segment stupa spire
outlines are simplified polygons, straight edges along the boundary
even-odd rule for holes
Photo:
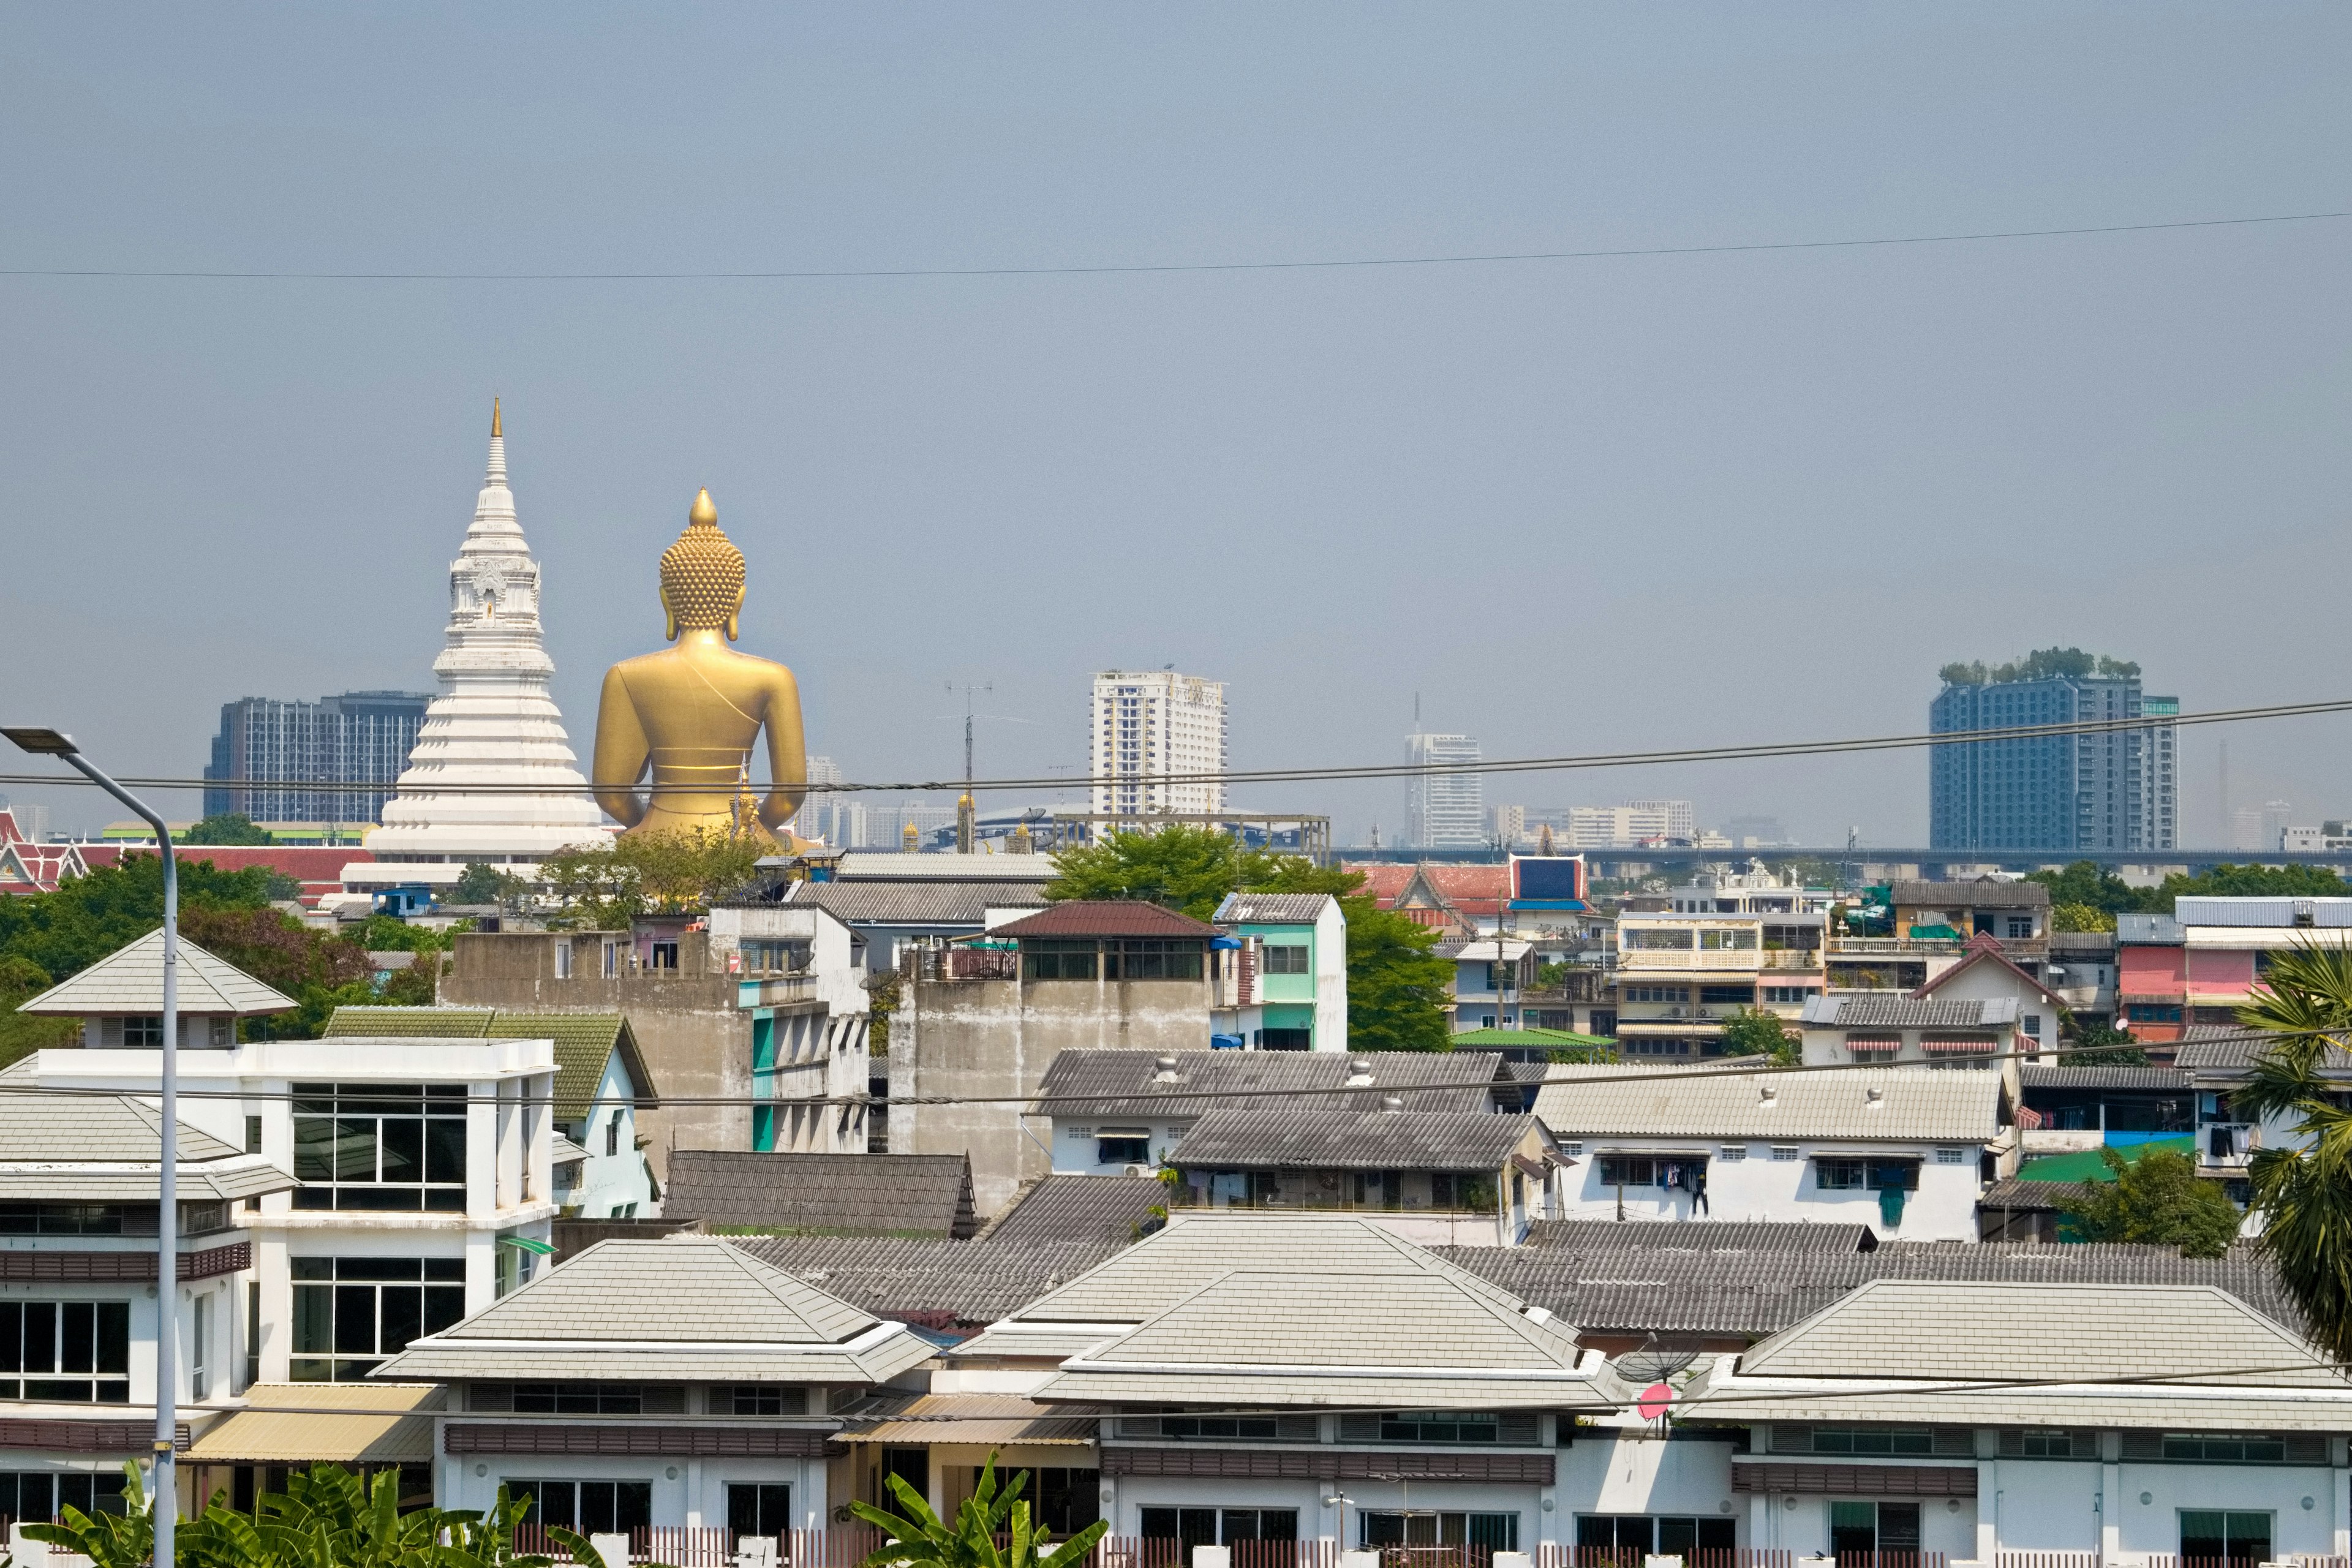
[[[506,487],[509,483],[502,432],[502,422],[499,399],[494,396],[493,412],[485,487]]]

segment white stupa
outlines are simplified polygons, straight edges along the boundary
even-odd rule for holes
[[[363,841],[373,860],[345,867],[344,886],[351,891],[407,884],[439,886],[457,881],[467,863],[482,862],[524,876],[547,855],[570,846],[610,844],[614,831],[592,799],[549,688],[554,666],[542,647],[540,565],[529,552],[509,486],[499,410],[495,403],[488,468],[474,518],[450,574],[451,608],[445,648],[434,663],[442,693],[432,702],[382,824]]]

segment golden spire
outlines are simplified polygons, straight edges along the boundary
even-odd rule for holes
[[[698,489],[689,514],[689,524],[716,526],[717,521],[716,508],[706,487]]]
[[[502,433],[499,400],[494,396],[493,417],[491,435],[492,438],[501,438]]]

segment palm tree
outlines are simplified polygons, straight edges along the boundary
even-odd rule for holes
[[[2344,1081],[2340,1076],[2352,1038],[2352,950],[2305,945],[2273,954],[2262,989],[2238,1014],[2242,1025],[2276,1037],[2252,1063],[2252,1077],[2231,1098],[2234,1112],[2250,1121],[2292,1117],[2305,1146],[2262,1149],[2250,1160],[2251,1209],[2263,1222],[2261,1244],[2305,1314],[2312,1342],[2340,1363],[2352,1365],[2352,1110],[2337,1103]]]

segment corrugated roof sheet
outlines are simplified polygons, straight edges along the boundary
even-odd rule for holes
[[[2109,931],[2079,932],[2055,931],[2049,934],[2049,944],[2053,954],[2096,956],[2114,954],[2117,946],[2117,932]]]
[[[2298,924],[2298,916],[2308,910],[2312,928],[2340,928],[2352,926],[2352,898],[2334,897],[2294,898],[2291,897],[2191,895],[2175,898],[2173,916],[2180,926],[2267,927],[2289,928]]]
[[[20,1004],[17,1010],[27,1014],[79,1016],[160,1015],[162,1010],[163,931],[159,927],[47,991]],[[298,1003],[182,936],[177,944],[177,1005],[183,1016],[263,1016],[291,1010]]]
[[[1813,1026],[1917,1028],[1991,1028],[2013,1025],[2019,1014],[2015,997],[1973,999],[1953,998],[1916,998],[1904,994],[1872,993],[1818,995],[1806,1002],[1801,1022]]]
[[[795,883],[788,902],[794,906],[821,908],[847,924],[928,927],[981,927],[986,910],[1045,906],[1045,879],[1021,881],[1002,879],[989,881],[836,881]]]
[[[2236,1025],[2189,1026],[2173,1053],[2174,1065],[2184,1071],[2227,1072],[2247,1070],[2269,1044],[2268,1040]],[[2331,1076],[2352,1075],[2352,1056],[2339,1047],[2330,1046],[2320,1070]]]
[[[251,1384],[243,1396],[251,1408],[236,1411],[215,1424],[192,1444],[184,1458],[196,1464],[424,1463],[433,1459],[434,1413],[442,1407],[443,1388],[435,1384]]]
[[[1123,1245],[1138,1237],[1141,1226],[1157,1221],[1151,1209],[1165,1206],[1169,1188],[1156,1177],[1059,1173],[1044,1177],[988,1226],[985,1237],[992,1242],[1077,1241]]]
[[[1683,1073],[1633,1079],[1617,1068],[1555,1065],[1538,1098],[1537,1115],[1560,1138],[1644,1135],[1781,1139],[1902,1140],[1915,1142],[1985,1142],[1999,1138],[2002,1083],[1998,1072],[1895,1068],[1816,1074],[1787,1073],[1699,1077]]]
[[[1875,1234],[1868,1225],[1738,1221],[1706,1222],[1572,1220],[1543,1220],[1530,1223],[1523,1246],[1542,1248],[1609,1251],[1643,1247],[1701,1251],[1797,1250],[1857,1255],[1876,1246]]]
[[[1254,923],[1311,924],[1319,919],[1325,909],[1337,901],[1328,894],[1233,893],[1226,896],[1212,917],[1218,923],[1247,924]]]
[[[1903,880],[1891,884],[1894,905],[1962,908],[2002,908],[2047,907],[2051,902],[2050,889],[2042,883],[1985,879],[1944,880]]]
[[[2116,917],[2118,944],[2163,945],[2182,945],[2186,940],[2184,929],[2171,915],[2153,912],[2119,912]]]
[[[710,1229],[772,1230],[817,1234],[967,1237],[978,1229],[967,1156],[875,1153],[793,1153],[680,1149],[672,1152],[663,1205],[666,1216],[699,1219]]]
[[[2030,1181],[2011,1177],[1989,1184],[1978,1199],[1979,1211],[2007,1211],[2020,1213],[2055,1213],[2065,1204],[2078,1201],[2084,1194],[2086,1183]]]
[[[998,927],[992,934],[1013,939],[1106,936],[1146,938],[1211,938],[1217,934],[1214,927],[1151,903],[1139,900],[1073,900],[1050,905],[1039,913]]]
[[[1398,1169],[1492,1173],[1500,1169],[1533,1130],[1534,1117],[1475,1112],[1322,1110],[1279,1107],[1266,1110],[1217,1110],[1202,1115],[1168,1156],[1171,1165],[1212,1169]]]
[[[2126,1091],[2184,1091],[2189,1087],[2184,1075],[2173,1068],[2155,1067],[2092,1066],[2083,1067],[2048,1066],[2028,1063],[2020,1065],[2021,1083],[2023,1089],[2097,1089]]]
[[[1489,1053],[1374,1052],[1370,1053],[1208,1050],[1166,1053],[1081,1049],[1062,1051],[1049,1063],[1040,1089],[1045,1112],[1058,1118],[1194,1115],[1244,1101],[1201,1097],[1280,1094],[1284,1102],[1302,1109],[1377,1109],[1382,1092],[1404,1089],[1407,1108],[1417,1110],[1482,1110],[1490,1105],[1499,1058]],[[1164,1081],[1158,1063],[1163,1055],[1173,1058],[1172,1079]],[[1370,1083],[1348,1088],[1353,1077],[1369,1077]],[[1352,1070],[1355,1062],[1367,1064],[1363,1074]]]

